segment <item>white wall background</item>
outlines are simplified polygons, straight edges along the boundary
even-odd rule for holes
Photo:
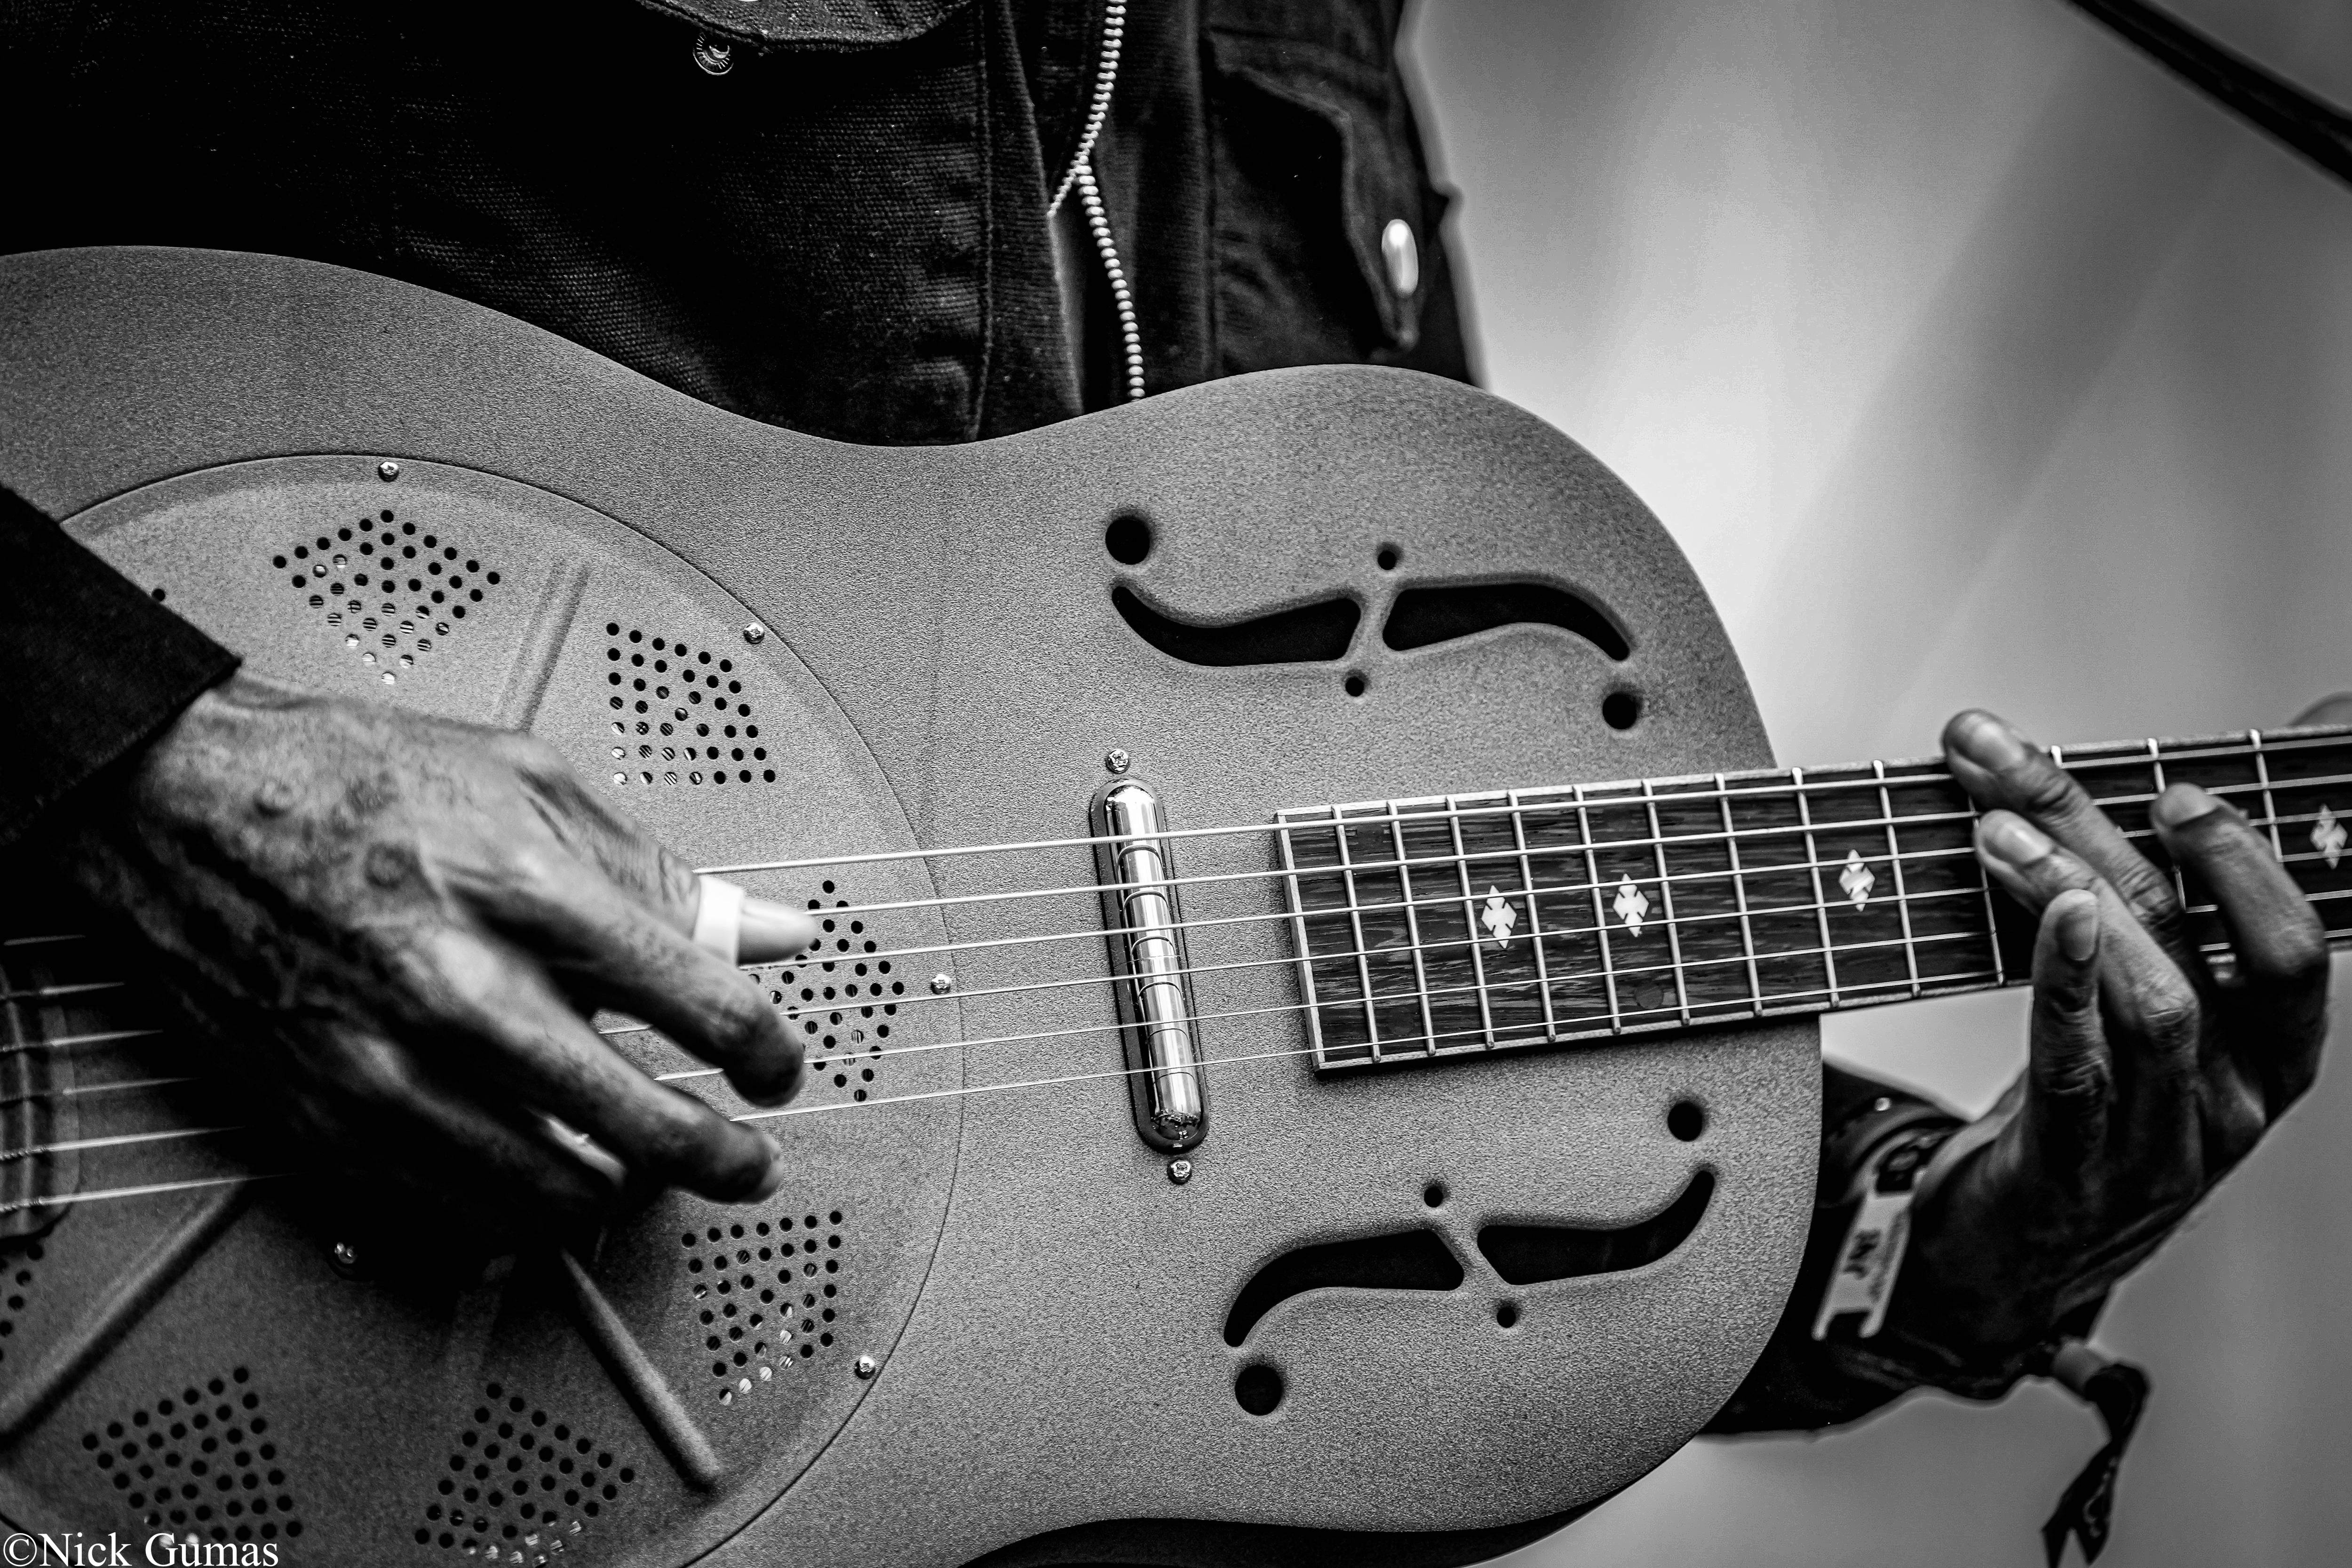
[[[2276,724],[2352,673],[2352,193],[2207,102],[2057,0],[1583,0],[1549,5],[1431,0],[1412,23],[1425,120],[1460,204],[1456,236],[1489,384],[1586,443],[1650,501],[1691,555],[1736,639],[1784,761],[1817,763],[1928,752],[1948,712],[1981,702],[2059,742]],[[2118,1298],[2101,1338],[2154,1370],[2157,1397],[2126,1469],[2112,1564],[2307,1564],[2352,1559],[2352,1070],[2338,1059],[2310,1100]],[[1988,1409],[1930,1395],[1830,1437],[1699,1444],[1518,1565],[2038,1564],[2036,1526],[2100,1436],[2088,1413],[2038,1386]],[[2010,994],[1832,1020],[1831,1051],[1980,1107],[2023,1058],[2021,997]],[[2344,0],[2168,0],[2177,15],[2338,104],[2352,104],[2352,5]]]

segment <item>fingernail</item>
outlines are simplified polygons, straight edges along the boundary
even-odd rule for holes
[[[2021,818],[2004,811],[1985,816],[1979,828],[1979,840],[1986,852],[2011,867],[2022,868],[2042,859],[2053,850],[2053,841]]]
[[[1998,771],[2018,765],[2027,759],[2032,749],[2024,738],[2005,721],[1989,713],[1980,712],[1971,715],[1956,738],[1962,754],[1988,770]]]
[[[737,962],[746,964],[764,963],[793,955],[809,946],[815,937],[814,922],[806,912],[776,901],[756,897],[746,898],[741,908]]]
[[[2151,814],[2162,826],[2178,828],[2211,813],[2221,804],[2215,797],[2193,784],[2180,783],[2170,785],[2153,805]]]
[[[768,1170],[760,1185],[748,1201],[755,1203],[763,1202],[772,1197],[782,1188],[786,1173],[782,1152],[772,1139],[762,1133],[761,1138],[768,1143],[771,1157]]]
[[[2088,963],[2096,951],[2100,932],[2096,897],[2086,890],[2075,889],[2062,894],[2053,902],[2057,923],[2056,934],[2061,952],[2070,963],[2079,965]]]

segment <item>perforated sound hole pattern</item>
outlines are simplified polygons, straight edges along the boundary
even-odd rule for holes
[[[16,1320],[26,1308],[29,1290],[35,1277],[31,1265],[42,1260],[44,1254],[40,1243],[31,1243],[11,1257],[0,1258],[0,1271],[5,1271],[5,1295],[0,1295],[0,1365],[4,1365],[16,1331]]]
[[[720,1405],[729,1405],[774,1381],[779,1373],[814,1360],[835,1346],[833,1330],[844,1284],[843,1213],[835,1211],[708,1226],[703,1232],[681,1233],[692,1293]]]
[[[200,1389],[193,1385],[83,1436],[82,1446],[134,1515],[148,1528],[171,1529],[217,1542],[254,1542],[299,1538],[303,1531],[261,1401],[247,1368],[238,1367],[226,1378],[213,1377]]]
[[[614,784],[718,785],[775,782],[776,773],[744,689],[744,675],[730,658],[615,622],[607,624],[606,671],[609,706],[617,715],[611,722]]]
[[[875,1090],[906,984],[894,972],[894,960],[876,956],[882,946],[863,918],[848,915],[849,900],[836,896],[837,885],[829,879],[821,885],[824,898],[808,900],[807,907],[819,920],[819,940],[793,964],[767,977],[772,1002],[783,1008],[787,1023],[803,1037],[812,1089],[828,1085],[862,1102]]]
[[[635,1465],[498,1383],[489,1383],[447,1461],[449,1474],[437,1482],[438,1500],[426,1505],[415,1542],[514,1564],[546,1564],[585,1532],[588,1523],[612,1506],[638,1478]]]
[[[271,557],[272,570],[287,574],[310,607],[324,611],[327,624],[343,629],[345,645],[366,665],[379,668],[383,683],[390,685],[436,648],[502,578],[457,546],[386,510],[294,544]]]

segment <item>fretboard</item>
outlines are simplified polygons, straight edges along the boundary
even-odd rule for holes
[[[1938,760],[1721,774],[1326,806],[1282,813],[1277,828],[1318,1068],[1342,1068],[1855,1006],[2023,983],[2028,980],[2033,921],[1990,880],[1972,852],[1976,808]],[[2055,749],[2053,754],[2149,859],[2175,879],[2196,942],[2225,967],[2229,943],[2208,891],[2172,865],[2148,823],[2147,806],[2169,783],[2192,782],[2233,805],[2263,834],[2338,942],[2352,935],[2352,727]]]

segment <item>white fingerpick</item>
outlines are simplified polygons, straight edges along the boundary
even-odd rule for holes
[[[700,876],[700,894],[692,936],[693,944],[715,954],[730,966],[739,963],[745,890],[740,886],[713,876]]]

